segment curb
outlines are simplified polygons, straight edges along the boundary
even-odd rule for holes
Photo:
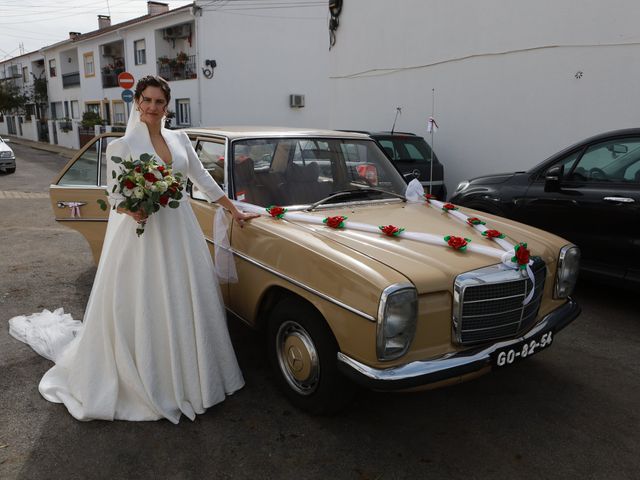
[[[72,158],[77,154],[78,150],[71,149],[64,147],[56,146],[48,144],[41,142],[35,142],[30,140],[26,140],[18,137],[7,135],[6,137],[13,143],[29,147],[35,149],[52,153],[58,154],[66,158]]]

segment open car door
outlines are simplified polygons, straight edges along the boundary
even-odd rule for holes
[[[99,260],[108,219],[109,210],[103,211],[98,203],[99,198],[107,202],[106,187],[106,158],[105,153],[108,142],[122,135],[117,133],[107,133],[94,138],[83,147],[77,155],[68,162],[50,187],[50,198],[54,215],[57,221],[80,232],[86,239],[90,245],[96,264]]]

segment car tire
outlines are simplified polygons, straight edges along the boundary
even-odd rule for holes
[[[7,174],[11,174],[15,173],[16,169],[16,167],[12,167],[14,168],[9,168],[5,169],[5,170]]]
[[[325,415],[335,413],[344,408],[351,400],[357,387],[338,371],[337,362],[338,345],[323,317],[311,306],[302,300],[288,296],[277,304],[270,315],[267,331],[267,351],[270,363],[278,384],[293,405],[302,410],[315,415]]]

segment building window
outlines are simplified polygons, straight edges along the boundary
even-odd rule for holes
[[[28,67],[23,67],[22,69],[22,73],[23,81],[24,83],[28,83],[29,78],[28,75]]]
[[[146,64],[146,47],[145,40],[143,39],[134,42],[135,60],[135,64],[138,65]]]
[[[73,119],[75,119],[79,118],[79,111],[80,113],[79,106],[79,102],[76,100],[72,100],[71,103],[71,115]]]
[[[49,62],[49,76],[52,77],[56,77],[56,60],[54,59],[50,59]]]
[[[123,102],[115,101],[113,103],[113,108],[114,124],[120,124],[124,125],[126,123],[125,116],[125,106]]]
[[[176,102],[177,121],[177,125],[184,126],[191,125],[190,114],[190,99],[177,99]]]
[[[62,102],[52,102],[51,105],[51,118],[53,119],[57,119],[64,118],[62,114],[63,114],[63,106]]]
[[[86,103],[86,111],[89,112],[96,113],[94,114],[100,115],[100,103]]]
[[[83,54],[84,62],[84,76],[86,77],[90,77],[95,76],[95,67],[93,51],[88,53]]]

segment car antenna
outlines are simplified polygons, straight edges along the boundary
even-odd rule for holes
[[[396,121],[398,117],[399,114],[401,114],[401,107],[396,107],[396,113],[391,131],[391,134],[395,133],[394,132]]]
[[[428,131],[431,135],[431,144],[430,165],[429,188],[429,194],[432,194],[433,184],[433,166],[434,144],[434,133],[438,127],[434,117],[435,113],[435,88],[432,88],[432,104],[431,115],[428,121]]]

